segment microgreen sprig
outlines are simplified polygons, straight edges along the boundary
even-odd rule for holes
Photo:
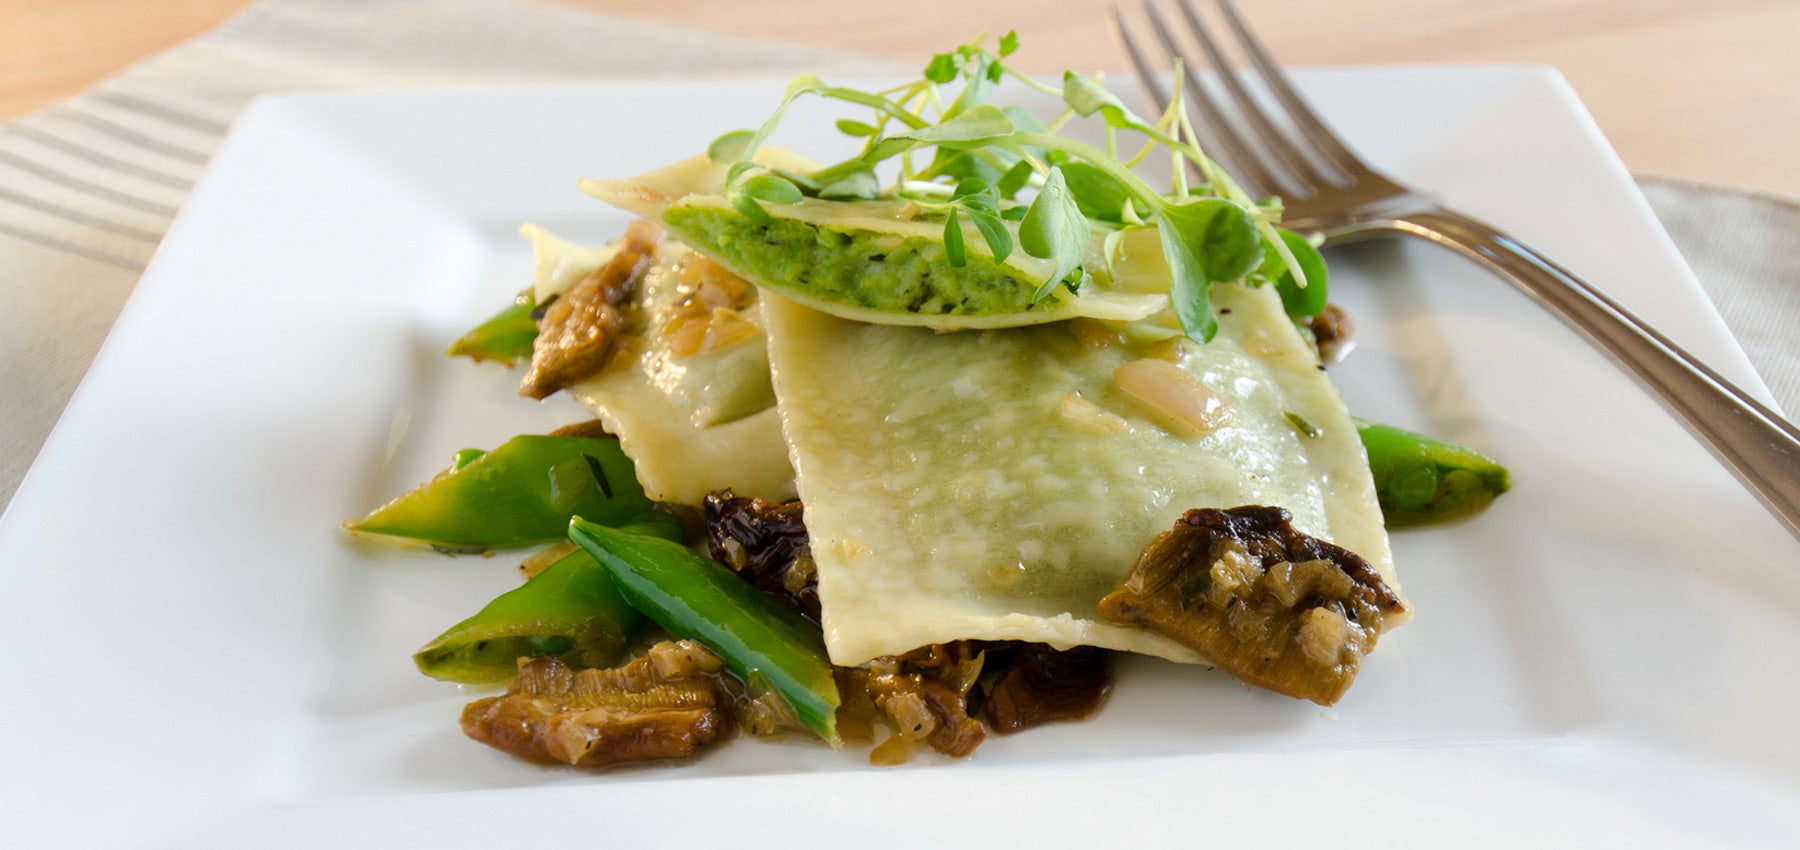
[[[1076,290],[1091,272],[1085,268],[1094,221],[1108,228],[1156,227],[1171,276],[1171,298],[1185,334],[1199,341],[1209,341],[1218,327],[1208,297],[1212,283],[1242,280],[1275,284],[1291,314],[1315,314],[1324,302],[1323,265],[1312,245],[1278,228],[1279,206],[1257,204],[1202,152],[1181,100],[1180,67],[1169,107],[1153,122],[1136,115],[1096,77],[1066,71],[1058,88],[1021,73],[1005,61],[1019,45],[1010,31],[989,51],[985,36],[933,57],[918,80],[876,93],[829,85],[810,73],[793,80],[773,114],[756,130],[725,134],[708,149],[714,161],[728,162],[727,187],[734,209],[760,223],[770,219],[764,204],[793,204],[809,196],[829,200],[907,200],[926,215],[943,217],[945,256],[953,267],[968,262],[963,218],[974,226],[997,263],[1011,255],[1016,243],[1005,221],[1017,221],[1017,248],[1053,266],[1034,299],[1049,298],[1059,283]],[[810,95],[871,109],[871,120],[838,120],[839,132],[864,141],[858,155],[803,175],[759,166],[754,157],[798,98]],[[1136,163],[1157,146],[1167,150],[1175,165],[1170,192],[1158,192],[1136,175],[1117,153],[1120,132],[1143,136],[1146,146],[1129,162]],[[1064,102],[1063,112],[1047,125],[1023,108],[990,104],[993,91],[1007,76]],[[1073,119],[1097,117],[1105,124],[1105,150],[1059,135],[1055,130]],[[884,187],[875,168],[897,159],[899,178]],[[962,87],[946,105],[941,88],[961,80]],[[1185,169],[1191,162],[1204,182],[1189,187]],[[930,147],[932,159],[916,170],[914,153]]]

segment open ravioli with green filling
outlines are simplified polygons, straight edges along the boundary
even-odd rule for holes
[[[806,198],[794,203],[766,205],[764,222],[745,217],[723,193],[727,167],[702,155],[625,180],[583,180],[582,189],[600,200],[663,224],[675,236],[756,285],[819,310],[852,320],[947,329],[1014,327],[1080,317],[1119,321],[1139,320],[1169,307],[1164,292],[1126,291],[1092,275],[1073,291],[1059,286],[1040,299],[1035,296],[1055,264],[1017,250],[998,260],[984,241],[971,245],[962,264],[951,263],[942,240],[943,220],[923,217],[917,204],[898,200],[829,200]],[[769,167],[811,170],[807,161],[781,149],[763,148],[757,159]],[[1095,255],[1088,268],[1104,271],[1106,264]],[[1015,241],[1018,224],[1005,222]],[[1091,253],[1103,247],[1096,237]]]
[[[1344,405],[1270,288],[1215,287],[1220,333],[1205,346],[1177,339],[1172,331],[1077,321],[1003,330],[938,333],[927,329],[846,321],[764,292],[763,307],[775,390],[816,563],[827,646],[834,664],[853,665],[925,645],[962,639],[1023,640],[1059,646],[1094,645],[1196,662],[1195,651],[1153,632],[1105,621],[1096,604],[1126,578],[1146,546],[1191,508],[1266,505],[1288,510],[1295,530],[1332,542],[1365,558],[1396,596],[1400,592],[1366,459]],[[1209,396],[1212,420],[1198,424],[1134,394],[1120,383],[1144,361],[1174,366]],[[1407,615],[1401,606],[1382,625],[1391,627]]]

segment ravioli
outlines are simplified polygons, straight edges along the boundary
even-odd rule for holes
[[[1021,640],[1066,647],[1086,644],[1196,662],[1194,653],[1158,635],[1102,621],[1096,602],[1129,573],[1142,548],[1190,508],[1271,504],[1291,511],[1295,528],[1357,552],[1399,593],[1366,459],[1343,403],[1270,289],[1219,284],[1212,292],[1221,330],[1209,345],[1142,339],[1077,321],[1006,330],[949,332],[847,321],[764,292],[763,305],[774,384],[816,562],[826,641],[833,664],[852,665],[925,645],[962,639]],[[1203,433],[1180,428],[1117,387],[1112,371],[1159,349],[1229,404],[1231,424]],[[1289,414],[1302,418],[1316,436],[1302,436]]]
[[[697,506],[708,492],[729,488],[743,495],[779,501],[794,498],[794,482],[770,381],[767,352],[753,288],[730,313],[749,328],[739,337],[711,349],[685,353],[676,351],[679,303],[695,294],[682,281],[683,263],[701,258],[677,243],[661,245],[656,263],[644,276],[634,303],[632,330],[600,374],[569,388],[569,393],[597,415],[633,460],[646,493],[654,500]]]
[[[533,223],[521,225],[520,234],[532,244],[534,255],[534,274],[532,290],[534,302],[540,305],[547,304],[551,298],[573,287],[584,277],[605,265],[618,252],[619,246],[617,242],[597,247],[582,246],[564,239]]]
[[[770,221],[755,222],[738,212],[723,193],[727,167],[698,156],[627,180],[583,180],[582,189],[596,198],[665,225],[673,235],[760,287],[839,317],[868,322],[949,329],[1027,326],[1078,317],[1123,321],[1143,319],[1169,306],[1166,293],[1116,291],[1103,276],[1091,276],[1074,293],[1059,285],[1042,301],[1032,298],[1055,264],[1017,250],[1000,261],[981,237],[967,238],[965,263],[952,266],[942,243],[943,217],[926,217],[917,203],[890,200],[846,201],[807,198],[792,204],[763,204]],[[788,152],[765,147],[757,157],[767,165],[797,171],[812,171],[810,163]],[[1095,253],[1085,267],[1103,271],[1107,264]],[[1017,223],[1004,223],[1018,242]]]

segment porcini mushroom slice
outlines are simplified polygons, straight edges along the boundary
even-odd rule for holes
[[[1289,512],[1277,507],[1247,506],[1228,510],[1190,509],[1172,530],[1159,536],[1145,550],[1130,575],[1099,603],[1100,614],[1111,620],[1144,628],[1179,642],[1247,683],[1325,705],[1335,704],[1353,682],[1363,657],[1373,648],[1390,615],[1405,609],[1368,562],[1348,550],[1293,529]]]

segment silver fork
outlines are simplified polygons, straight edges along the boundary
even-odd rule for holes
[[[1235,106],[1235,117],[1189,73],[1186,89],[1228,167],[1253,196],[1281,195],[1285,203],[1284,228],[1323,234],[1327,245],[1398,233],[1421,237],[1465,255],[1515,285],[1610,355],[1683,422],[1796,537],[1800,539],[1800,429],[1754,399],[1594,287],[1528,245],[1488,225],[1446,207],[1435,194],[1407,186],[1370,168],[1315,114],[1229,0],[1217,0],[1222,15],[1261,82],[1285,114],[1269,115],[1241,82],[1192,0],[1175,0],[1187,30],[1208,61],[1195,62],[1160,7],[1147,0],[1144,7],[1167,58],[1180,57],[1187,68],[1213,67]],[[1153,62],[1115,5],[1113,19],[1141,83],[1161,111],[1169,102]]]

